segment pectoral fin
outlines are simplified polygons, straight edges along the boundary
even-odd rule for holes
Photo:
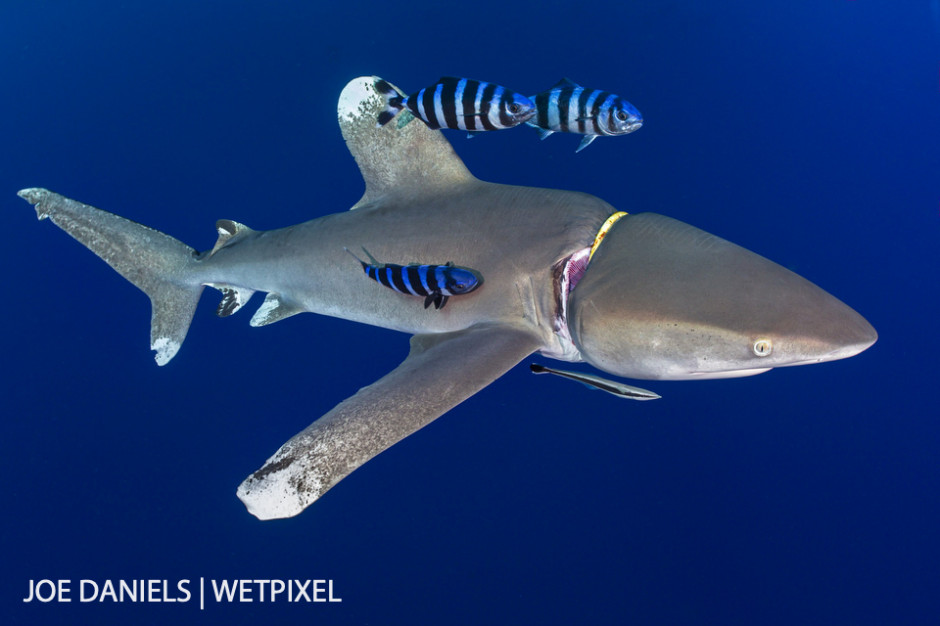
[[[586,148],[590,143],[596,139],[597,135],[585,135],[580,142],[578,147],[575,152],[579,152]]]
[[[544,140],[553,134],[554,131],[546,129],[536,127],[537,129],[540,140]]]
[[[488,385],[542,345],[537,335],[526,329],[502,325],[483,324],[453,333],[417,335],[412,338],[410,353],[402,364],[375,383],[360,390],[284,444],[266,463],[239,486],[237,494],[252,514],[261,519],[283,518],[297,515],[343,478],[379,453],[418,430]]]
[[[449,298],[450,297],[444,295],[436,291],[426,296],[424,303],[424,308],[426,309],[433,304],[436,310],[442,309],[446,304]]]

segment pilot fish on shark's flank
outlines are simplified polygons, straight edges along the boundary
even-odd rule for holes
[[[442,77],[438,82],[407,96],[403,96],[388,82],[380,79],[375,84],[375,90],[386,98],[386,108],[378,115],[377,126],[384,126],[401,112],[406,109],[423,121],[432,129],[448,128],[474,132],[509,128],[525,122],[535,114],[535,103],[524,96],[494,83],[455,77]]]
[[[530,126],[537,128],[541,139],[545,139],[554,132],[576,133],[585,135],[575,152],[579,152],[589,145],[599,135],[621,135],[633,132],[642,126],[643,120],[638,110],[626,100],[612,93],[600,90],[586,89],[565,77],[550,89],[530,97],[535,103],[537,112],[534,117],[526,122]]]
[[[436,309],[442,309],[450,297],[470,293],[483,284],[482,274],[473,269],[455,266],[451,261],[444,265],[421,265],[417,264],[401,265],[379,263],[364,247],[363,250],[371,262],[365,262],[344,247],[347,252],[362,265],[363,270],[366,275],[381,284],[402,294],[425,297],[424,308],[428,308],[433,303]]]

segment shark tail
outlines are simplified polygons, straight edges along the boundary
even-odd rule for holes
[[[195,268],[197,257],[194,249],[163,233],[118,216],[75,201],[41,188],[22,189],[18,195],[34,205],[40,220],[48,218],[110,265],[115,270],[144,292],[150,298],[152,306],[151,333],[151,349],[156,351],[155,359],[158,365],[165,365],[178,351],[187,333],[204,286],[199,282]]]
[[[375,84],[375,90],[385,98],[385,109],[378,114],[377,123],[377,127],[384,126],[396,116],[404,109],[404,99],[394,87],[385,80],[379,79]]]

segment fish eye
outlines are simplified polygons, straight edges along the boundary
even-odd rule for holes
[[[625,112],[621,110],[616,113],[616,116],[618,120],[622,121],[626,121],[628,117],[628,116]]]
[[[517,103],[513,102],[508,105],[508,109],[510,113],[515,114],[520,112],[521,108],[521,106]]]
[[[753,351],[756,356],[761,357],[769,356],[772,352],[772,341],[766,338],[762,338],[755,341],[753,345]]]

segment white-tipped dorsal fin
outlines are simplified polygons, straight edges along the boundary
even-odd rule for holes
[[[366,185],[365,193],[353,209],[385,199],[407,200],[422,196],[435,195],[446,189],[476,181],[441,133],[430,129],[421,121],[403,113],[383,127],[377,128],[376,121],[380,112],[385,109],[386,99],[374,89],[378,77],[368,76],[354,79],[347,84],[339,98],[338,113],[341,130],[349,150],[356,161]]]

